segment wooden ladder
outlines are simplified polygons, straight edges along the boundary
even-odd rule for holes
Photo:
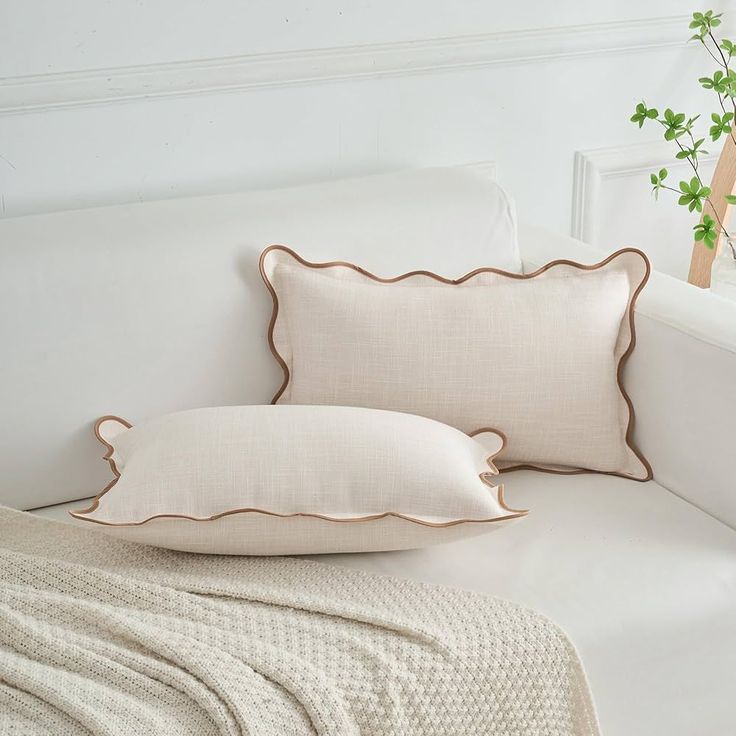
[[[703,217],[707,214],[718,221],[719,217],[725,228],[727,227],[731,206],[725,201],[725,196],[736,193],[736,145],[730,135],[727,136],[713,176],[710,199],[715,205],[716,215],[707,203],[704,208]],[[711,280],[711,268],[714,260],[723,244],[723,236],[719,236],[714,249],[707,248],[703,241],[694,242],[688,278],[688,282],[702,288],[709,288]]]

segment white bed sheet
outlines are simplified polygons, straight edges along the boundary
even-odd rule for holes
[[[524,603],[548,615],[568,633],[580,652],[587,671],[605,736],[723,736],[734,731],[736,720],[736,532],[653,482],[643,484],[602,475],[557,476],[521,470],[504,476],[509,505],[533,510],[526,518],[488,534],[444,546],[401,552],[314,556],[321,561],[475,591]],[[38,511],[45,516],[63,517],[71,503]]]

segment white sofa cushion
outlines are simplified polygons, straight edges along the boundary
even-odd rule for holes
[[[476,591],[526,604],[550,617],[566,631],[580,651],[605,736],[721,736],[732,733],[736,717],[736,535],[734,531],[653,482],[645,484],[604,475],[558,476],[529,471],[501,475],[514,503],[534,510],[522,522],[500,532],[426,550],[319,558],[327,562]]]
[[[523,470],[502,477],[515,504],[533,509],[533,513],[511,528],[446,545],[410,551],[314,556],[315,560],[482,592],[526,604],[548,615],[566,631],[580,651],[589,679],[605,736],[723,736],[732,732],[736,711],[733,688],[736,677],[736,533],[652,481],[645,485],[608,475],[558,476]],[[78,503],[38,510],[41,515],[76,522],[65,511]]]
[[[436,544],[483,533],[526,513],[508,508],[503,501],[503,488],[493,483],[497,471],[490,460],[503,448],[503,437],[488,429],[480,441],[438,422],[409,414],[348,407],[266,405],[197,409],[166,415],[133,427],[117,417],[103,417],[95,426],[115,478],[87,509],[72,513],[75,518],[100,525],[101,530],[126,539],[173,549],[205,553],[267,555],[400,549]]]
[[[509,442],[498,462],[500,467],[532,465],[557,470],[581,469],[620,474],[643,481],[652,477],[649,465],[632,443],[633,409],[622,383],[622,369],[634,346],[633,306],[650,273],[645,254],[633,249],[622,250],[591,267],[567,261],[553,261],[526,277],[492,268],[480,268],[456,280],[424,271],[376,276],[351,262],[310,263],[285,246],[270,246],[261,257],[261,271],[274,303],[268,341],[284,372],[284,382],[273,402],[292,404],[324,404],[372,407],[421,414],[471,433],[490,425],[504,432]]]

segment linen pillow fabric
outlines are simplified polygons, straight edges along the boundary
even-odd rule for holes
[[[470,434],[492,423],[509,438],[498,464],[503,468],[531,467],[560,472],[598,471],[646,481],[651,478],[651,467],[632,442],[634,411],[622,384],[623,367],[635,344],[633,305],[651,270],[643,252],[624,248],[593,267],[560,259],[527,276],[484,267],[453,281],[427,271],[416,271],[385,279],[347,262],[310,263],[285,246],[272,246],[261,253],[261,273],[274,302],[269,334],[271,349],[284,371],[284,382],[272,402],[283,404],[328,404],[372,407],[413,413],[439,420]]]
[[[119,417],[104,417],[97,422],[95,432],[104,445],[115,478],[86,510],[71,513],[75,518],[99,524],[101,529],[133,541],[185,551],[228,554],[274,555],[402,549],[429,545],[479,534],[526,513],[505,506],[502,486],[493,486],[493,457],[502,449],[504,437],[490,429],[475,439],[441,423],[413,415],[349,407],[294,406],[243,406],[191,410],[170,414],[133,427]]]

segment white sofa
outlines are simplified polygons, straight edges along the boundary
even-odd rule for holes
[[[90,424],[100,414],[117,413],[135,421],[167,411],[194,406],[268,402],[281,377],[264,341],[270,305],[256,270],[257,252],[271,241],[284,241],[312,260],[352,259],[385,276],[423,267],[451,276],[494,262],[487,244],[513,222],[513,208],[503,209],[482,168],[419,172],[275,192],[244,193],[70,212],[0,221],[0,334],[6,357],[0,366],[0,401],[5,417],[0,434],[0,502],[59,519],[108,482],[107,468],[91,435]],[[655,480],[645,484],[605,475],[560,476],[524,471],[505,475],[506,495],[513,506],[531,508],[530,516],[509,528],[450,545],[415,551],[320,557],[324,561],[481,591],[525,603],[549,615],[566,630],[579,649],[589,677],[604,734],[608,736],[723,736],[735,730],[736,710],[736,305],[655,272],[637,304],[637,346],[624,377],[636,409],[636,441],[653,466]],[[592,264],[606,255],[580,242],[522,226],[518,236],[525,271],[560,256]]]

